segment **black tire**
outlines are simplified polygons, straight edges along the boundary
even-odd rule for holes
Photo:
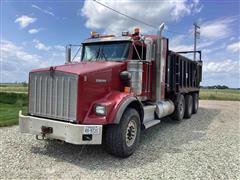
[[[192,113],[195,114],[197,113],[199,105],[199,94],[197,93],[193,93],[192,98],[193,96],[193,106]]]
[[[172,119],[176,121],[181,121],[183,118],[185,110],[185,100],[183,95],[182,94],[178,95],[178,96],[175,102],[175,109],[173,114]]]
[[[191,118],[193,106],[193,100],[192,95],[187,94],[185,97],[185,109],[184,118]]]
[[[140,118],[138,113],[135,109],[131,108],[127,108],[122,117],[119,124],[106,126],[104,137],[104,146],[107,152],[113,155],[120,157],[125,158],[131,155],[135,150],[136,149],[139,142],[140,136]],[[135,129],[128,126],[135,123]],[[133,141],[131,138],[134,133]]]

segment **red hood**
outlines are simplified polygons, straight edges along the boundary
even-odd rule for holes
[[[112,62],[106,61],[108,62],[102,61],[98,61],[100,62],[82,62],[78,63],[68,64],[57,66],[50,67],[46,68],[35,69],[30,72],[48,71],[52,68],[56,71],[60,71],[69,73],[81,75],[79,74],[85,74],[91,72],[100,71],[104,69],[107,69],[113,67],[120,66],[124,64],[123,62]]]

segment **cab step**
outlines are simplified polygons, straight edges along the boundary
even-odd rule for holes
[[[144,123],[145,129],[147,129],[155,125],[160,123],[162,121],[158,119],[153,119],[155,120],[148,121]]]

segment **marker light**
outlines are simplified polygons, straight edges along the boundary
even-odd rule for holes
[[[92,38],[97,37],[100,35],[96,33],[98,32],[93,31],[92,30],[91,35]]]
[[[106,115],[106,106],[100,105],[96,105],[95,108],[95,113],[98,115]]]
[[[135,28],[134,31],[135,34],[139,34],[140,32],[140,28]]]
[[[129,32],[127,31],[123,31],[122,34],[122,36],[128,36],[129,34]]]
[[[126,93],[130,93],[130,89],[131,91],[130,87],[125,86],[124,89],[125,94]]]
[[[105,38],[116,37],[113,35],[105,35],[103,36],[99,36],[99,38]]]

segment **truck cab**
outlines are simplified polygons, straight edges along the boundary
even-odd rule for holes
[[[164,24],[159,29],[159,35],[141,35],[138,28],[131,34],[123,31],[122,36],[101,36],[95,32],[91,33],[91,37],[82,42],[80,62],[72,62],[71,51],[72,45],[66,46],[66,63],[62,65],[32,70],[29,74],[29,110],[27,116],[22,115],[21,110],[19,113],[19,121],[20,131],[24,133],[30,133],[36,135],[37,139],[58,139],[69,143],[81,145],[86,144],[103,144],[108,153],[121,157],[129,157],[135,150],[139,142],[141,131],[151,127],[161,122],[161,118],[168,116],[177,121],[181,121],[184,117],[190,118],[192,114],[197,113],[198,105],[199,84],[201,80],[201,71],[202,63],[201,58],[197,61],[193,61],[179,54],[168,49],[168,39],[163,37],[161,34]]]

